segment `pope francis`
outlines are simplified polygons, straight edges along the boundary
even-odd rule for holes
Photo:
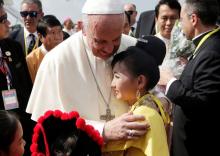
[[[38,71],[26,111],[32,115],[32,119],[36,121],[41,115],[48,110],[53,110],[57,109],[68,112],[75,110],[78,111],[83,118],[87,119],[87,122],[96,127],[102,133],[105,140],[132,139],[139,137],[146,133],[148,126],[147,122],[137,122],[141,120],[145,120],[143,116],[134,115],[130,113],[125,113],[127,110],[126,105],[119,101],[112,95],[111,88],[112,71],[111,70],[111,61],[114,54],[124,50],[129,46],[136,44],[136,39],[122,34],[124,19],[123,1],[119,0],[87,0],[82,10],[83,16],[83,30],[73,35],[53,49],[51,52],[46,55]],[[132,134],[130,133],[132,128]]]

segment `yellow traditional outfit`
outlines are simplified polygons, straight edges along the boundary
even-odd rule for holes
[[[43,45],[40,45],[42,46],[34,50],[29,54],[27,55],[26,60],[28,68],[32,81],[33,82],[34,82],[38,69],[44,57],[47,52],[47,51]]]
[[[169,156],[169,151],[167,142],[167,138],[164,124],[170,123],[169,122],[169,117],[164,111],[160,102],[156,97],[151,94],[146,94],[146,95],[139,99],[132,107],[130,111],[136,114],[144,115],[146,119],[150,125],[150,130],[142,137],[136,140],[118,141],[114,141],[110,142],[103,147],[104,156],[109,156],[107,155],[116,156]],[[152,107],[155,105],[159,111]]]

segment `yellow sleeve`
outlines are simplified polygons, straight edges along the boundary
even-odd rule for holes
[[[103,148],[103,152],[114,152],[110,154],[117,156],[122,155],[131,156],[129,155],[142,156],[169,156],[169,151],[167,141],[166,133],[163,120],[162,119],[158,112],[153,109],[146,106],[140,106],[134,110],[133,113],[135,114],[144,115],[146,120],[150,125],[150,130],[142,137],[136,140],[120,141],[114,141],[109,143]]]
[[[29,72],[32,82],[34,82],[35,76],[36,76],[35,65],[35,60],[31,52],[30,54],[26,56],[26,60]]]
[[[137,140],[127,141],[126,143],[127,147],[135,147],[139,149],[147,156],[169,156],[169,150],[167,142],[167,138],[163,120],[162,119],[158,112],[153,109],[146,106],[141,106],[137,108],[136,108],[133,113],[135,114],[144,115],[146,120],[147,121],[148,121],[150,125],[150,129],[146,134],[145,136]]]

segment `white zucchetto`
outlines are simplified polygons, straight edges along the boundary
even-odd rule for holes
[[[86,1],[82,9],[82,13],[85,14],[122,14],[124,11],[123,5],[124,6],[123,0],[86,0]]]

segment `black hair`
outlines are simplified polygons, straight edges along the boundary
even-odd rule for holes
[[[186,0],[185,3],[187,4],[187,8],[189,12],[187,13],[190,14],[195,13],[200,19],[202,23],[202,24],[207,25],[212,25],[216,24],[218,17],[220,13],[220,8],[217,0]]]
[[[155,61],[153,57],[146,53],[141,49],[137,47],[133,46],[131,48],[130,46],[127,50],[120,53],[116,55],[115,56],[112,62],[112,68],[114,68],[115,64],[118,63],[122,63],[125,65],[127,69],[133,76],[138,77],[139,75],[143,75],[147,78],[149,82],[147,86],[145,86],[146,91],[147,90],[151,89],[156,85],[159,80],[159,70],[158,66]]]
[[[51,151],[52,155],[56,156],[60,156],[58,155],[62,154],[64,155],[67,154],[69,155],[73,153],[73,152],[76,148],[76,146],[78,138],[76,133],[70,132],[72,133],[63,134],[57,137],[54,142],[51,146]]]
[[[0,152],[6,153],[6,155],[9,151],[9,148],[15,137],[15,136],[18,126],[19,121],[16,115],[11,112],[6,111],[4,110],[0,110]]]
[[[102,155],[101,152],[100,146],[94,141],[89,137],[87,133],[81,130],[79,130],[77,143],[76,144],[75,149],[74,149],[72,154],[71,156],[100,156]],[[83,150],[82,148],[83,146]]]
[[[74,124],[76,123],[76,119],[67,120],[63,120],[59,118],[55,118],[54,116],[50,116],[45,120],[44,121],[42,125],[44,128],[45,133],[47,138],[47,142],[49,146],[50,155],[53,156],[64,155],[67,153],[71,156],[101,156],[101,151],[100,147],[97,142],[94,141],[87,133],[82,130],[78,129],[77,128]],[[44,137],[42,133],[40,133],[39,138],[37,142],[38,144],[38,148],[39,152],[44,153],[46,152],[45,146]]]
[[[179,4],[178,0],[160,0],[158,4],[156,5],[155,10],[155,16],[158,17],[159,15],[159,10],[161,5],[165,5],[169,6],[169,8],[173,9],[178,10],[179,15],[180,15],[181,7],[180,2]]]
[[[62,28],[62,26],[59,20],[53,15],[46,15],[38,22],[37,27],[37,32],[39,33],[44,37],[46,37],[47,33],[48,27],[52,27],[59,26]]]
[[[148,80],[148,85],[144,87],[146,91],[153,88],[157,83],[158,82],[160,77],[159,68],[158,66],[161,64],[165,56],[166,50],[165,43],[164,45],[163,41],[158,38],[154,36],[145,36],[145,38],[140,41],[137,42],[136,46],[132,46],[128,48],[124,51],[115,55],[112,62],[112,68],[114,68],[115,64],[118,63],[123,63],[126,67],[129,72],[134,76],[137,77],[140,75],[144,75]]]
[[[97,156],[101,155],[101,152],[100,147],[91,140],[86,133],[81,130],[76,130],[76,131],[68,133],[64,133],[57,137],[53,143],[51,147],[51,156],[60,156],[60,154],[65,155],[69,154],[69,156],[88,156],[86,155],[93,156]],[[82,148],[83,146],[83,150]]]

